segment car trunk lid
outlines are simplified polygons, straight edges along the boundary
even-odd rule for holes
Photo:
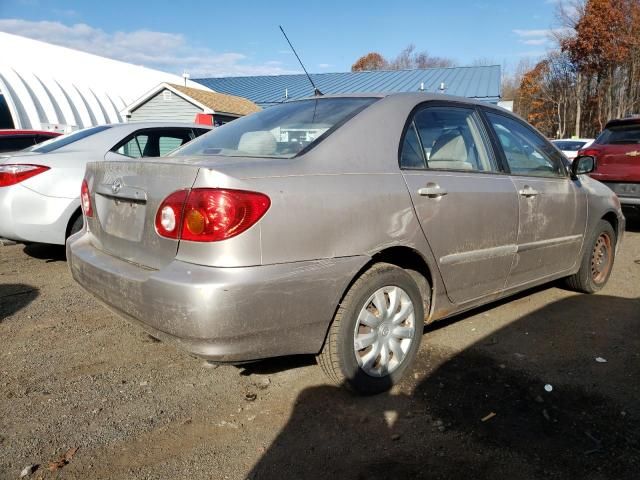
[[[167,196],[177,190],[192,188],[200,167],[192,165],[140,160],[133,161],[100,162],[88,164],[86,176],[93,205],[93,217],[88,219],[88,224],[94,246],[105,252],[130,262],[153,269],[159,269],[171,262],[176,256],[179,243],[177,239],[164,238],[158,235],[155,229],[155,218],[158,207]]]

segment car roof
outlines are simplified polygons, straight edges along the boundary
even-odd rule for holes
[[[437,93],[419,92],[409,92],[387,93],[383,92],[332,94],[308,97],[301,99],[292,100],[284,103],[290,103],[299,101],[316,99],[345,98],[379,98],[391,102],[397,101],[400,102],[413,101],[417,104],[430,101],[437,101],[461,103],[469,105],[480,106],[494,110],[497,112],[505,112],[517,118],[522,118],[513,112],[488,102],[470,98]]]
[[[4,136],[9,135],[43,135],[58,136],[62,133],[52,131],[38,130],[33,130],[11,129],[0,129],[0,135]]]
[[[569,141],[578,142],[586,142],[594,140],[593,138],[565,138],[561,139],[556,139],[551,141],[554,142],[561,142],[559,141],[565,142]]]
[[[90,129],[100,129],[93,134],[65,145],[60,146],[51,152],[36,151],[43,145],[34,145],[34,151],[28,153],[43,155],[56,154],[64,152],[79,151],[90,151],[96,149],[100,151],[109,149],[129,135],[137,131],[152,128],[201,128],[207,130],[213,129],[213,126],[192,123],[176,122],[128,122],[124,123],[119,123],[93,126],[86,129],[78,130],[72,133]]]
[[[605,128],[620,126],[635,125],[640,125],[640,117],[630,117],[632,118],[627,118],[610,120],[605,126]]]
[[[107,124],[105,125],[113,129],[117,129],[122,128],[127,129],[132,127],[137,129],[142,128],[197,128],[212,129],[212,125],[206,125],[187,122],[156,121],[147,121],[141,122],[131,121],[133,122],[128,122]]]
[[[388,93],[384,92],[358,93],[328,94],[326,95],[307,97],[302,99],[291,100],[291,102],[322,98],[378,98],[413,97],[417,100],[422,101],[438,100],[459,102],[487,106],[487,105],[492,106],[490,103],[477,100],[470,98],[437,93],[419,92],[402,92]]]

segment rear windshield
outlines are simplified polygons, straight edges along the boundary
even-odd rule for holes
[[[102,125],[81,130],[68,134],[56,137],[52,139],[39,144],[27,150],[28,151],[43,153],[48,153],[68,145],[110,128],[110,126]]]
[[[556,146],[563,151],[577,151],[581,149],[587,142],[581,141],[553,141],[552,143]]]
[[[171,156],[196,155],[247,156],[256,157],[290,158],[295,156],[305,149],[329,134],[340,125],[377,100],[377,98],[318,98],[287,103],[271,107],[216,128],[172,153]]]
[[[18,151],[32,146],[36,143],[34,135],[18,135],[14,136],[0,136],[0,153],[7,152]]]
[[[612,144],[636,144],[640,143],[640,125],[636,124],[634,125],[630,125],[611,127],[605,129],[597,138],[596,143],[601,145]]]

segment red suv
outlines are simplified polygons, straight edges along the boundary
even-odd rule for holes
[[[636,212],[640,211],[640,118],[630,118],[609,121],[602,133],[598,136],[593,144],[579,152],[579,155],[588,155],[596,158],[596,170],[589,175],[605,184],[617,194],[623,206],[635,208]]]

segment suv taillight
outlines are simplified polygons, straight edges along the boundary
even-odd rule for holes
[[[262,193],[241,190],[197,188],[190,190],[182,190],[174,192],[162,202],[157,212],[155,224],[157,233],[163,237],[201,242],[214,242],[234,237],[245,231],[255,224],[266,212],[270,206],[270,198]]]
[[[90,194],[87,182],[85,178],[82,183],[81,190],[81,205],[83,213],[87,217],[93,217],[93,212]]]
[[[595,158],[600,153],[598,149],[588,148],[580,150],[579,149],[578,156],[592,156]]]
[[[36,165],[20,164],[7,164],[3,165],[0,165],[0,187],[4,187],[14,185],[34,176],[49,170],[49,167]]]

